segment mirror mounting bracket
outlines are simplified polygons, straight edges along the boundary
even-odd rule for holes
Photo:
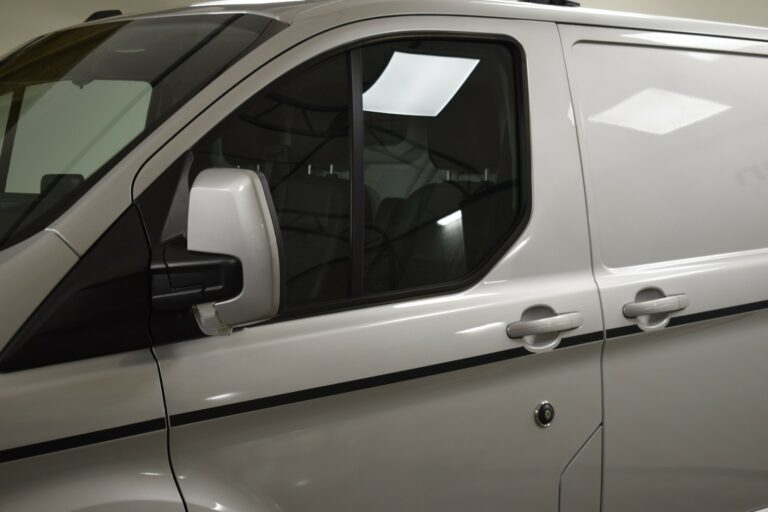
[[[193,313],[199,327],[204,334],[208,336],[219,336],[232,334],[233,328],[223,323],[219,317],[216,310],[215,303],[207,303],[193,306]]]

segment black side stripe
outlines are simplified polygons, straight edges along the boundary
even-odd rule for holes
[[[174,415],[170,417],[171,426],[179,426],[286,405],[393,384],[485,365],[531,355],[534,355],[522,346],[513,349],[402,371],[314,388],[241,402]],[[563,339],[557,349],[571,347],[603,339],[602,331],[582,335]]]
[[[31,457],[85,446],[119,439],[159,431],[166,430],[166,421],[162,418],[156,419],[84,434],[4,450],[0,451],[0,463],[8,462]]]
[[[609,329],[606,332],[606,339],[608,339],[638,334],[643,332],[636,324],[627,326]]]
[[[170,417],[171,426],[178,426],[291,404],[416,379],[483,365],[524,356],[532,354],[525,349],[520,347],[510,350],[409,370],[294,392],[174,415]],[[675,317],[670,320],[669,327],[740,314],[768,308],[768,301],[758,302],[699,313]],[[602,330],[577,336],[563,338],[557,350],[602,340],[603,336]],[[635,325],[631,325],[606,330],[607,339],[642,333],[641,329]]]
[[[430,366],[300,391],[171,416],[171,425],[178,426],[218,418],[345,393],[381,386],[493,363],[533,354],[522,347],[513,349]],[[124,438],[154,432],[166,430],[165,418],[152,420],[113,428],[4,450],[0,451],[0,463],[12,461]],[[558,349],[570,347],[602,339],[602,332],[588,334],[563,339]]]
[[[768,309],[768,301],[759,301],[751,303],[686,315],[672,317],[669,322],[668,327],[673,327],[715,319]],[[643,332],[637,325],[630,325],[606,330],[606,338],[609,339],[642,333]]]
[[[735,315],[761,310],[768,309],[768,300],[736,306],[728,307],[710,311],[674,317],[670,319],[669,326],[676,326]]]
[[[562,339],[556,350],[567,348],[584,344],[602,340],[603,338],[603,331],[597,331],[595,332],[589,333],[576,336],[568,337]]]
[[[285,405],[436,375],[531,355],[525,348],[519,347],[513,349],[440,364],[289,393],[174,415],[170,416],[171,426],[178,426]],[[160,418],[143,422],[0,451],[0,463],[8,462],[21,459],[158,431],[166,429],[165,419]],[[768,300],[676,317],[670,320],[669,327],[677,326],[768,309]],[[581,335],[563,338],[557,350],[602,340],[603,333],[598,331]],[[635,324],[606,330],[607,339],[643,333]]]
[[[513,349],[444,363],[300,391],[174,415],[170,416],[171,426],[178,426],[285,405],[436,375],[531,355],[525,348],[519,347]],[[30,445],[13,448],[0,451],[0,463],[8,462],[31,457],[163,430],[167,427],[164,418],[157,419]],[[768,309],[768,300],[671,318],[670,327]],[[557,350],[602,340],[603,333],[598,331],[581,335],[563,338]],[[642,332],[635,324],[606,330],[607,339],[637,334]]]

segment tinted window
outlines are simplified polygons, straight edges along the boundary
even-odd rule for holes
[[[347,55],[337,55],[287,77],[252,99],[196,146],[194,153],[194,174],[209,167],[234,167],[250,169],[264,173],[268,180],[279,221],[285,255],[286,288],[283,299],[291,306],[342,299],[349,296],[350,234],[350,181],[349,96]]]
[[[46,36],[23,48],[0,62],[0,220],[0,250],[43,228],[87,190],[124,150],[173,112],[250,48],[257,44],[271,21],[259,16],[229,13],[163,17],[88,24]]]
[[[97,80],[83,86],[67,81],[39,84],[28,87],[21,103],[20,119],[17,123],[13,150],[10,156],[5,192],[12,193],[40,194],[44,176],[63,174],[80,177],[85,180],[145,129],[152,89],[147,82]],[[45,144],[45,151],[41,151],[41,144]]]
[[[282,237],[286,283],[281,295],[288,311],[323,308],[393,292],[459,284],[490,261],[524,218],[521,156],[519,63],[516,51],[501,43],[434,40],[418,40],[376,44],[334,55],[300,68],[262,91],[215,128],[148,191],[146,204],[172,204],[171,197],[187,197],[177,193],[179,178],[186,192],[199,172],[210,167],[241,168],[263,173],[268,179]],[[167,241],[185,231],[185,218],[173,223],[163,221],[166,213],[148,214],[150,231],[164,231],[162,235],[149,234],[151,240]],[[168,191],[164,201],[159,192],[164,186]],[[164,211],[187,211],[175,206]]]
[[[366,216],[365,291],[375,293],[457,281],[476,269],[494,253],[519,219],[521,212],[520,166],[516,80],[513,53],[502,44],[428,40],[382,44],[366,47],[363,52],[363,101],[365,129],[364,172],[367,205]]]

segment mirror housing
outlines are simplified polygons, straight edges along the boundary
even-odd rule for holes
[[[190,193],[187,233],[187,249],[194,252],[229,255],[238,259],[241,263],[243,287],[239,295],[228,300],[199,304],[192,307],[200,329],[207,335],[230,334],[234,328],[269,320],[277,315],[280,303],[280,248],[278,234],[275,229],[276,216],[266,180],[262,174],[247,170],[218,168],[202,171],[195,180]]]

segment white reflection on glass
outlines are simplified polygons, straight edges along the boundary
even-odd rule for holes
[[[627,128],[651,134],[664,135],[675,131],[721,113],[732,107],[700,98],[660,89],[650,88],[634,95],[615,106],[603,112],[590,117],[589,121]]]
[[[447,226],[454,223],[462,220],[462,214],[461,210],[458,210],[438,220],[437,223],[441,226]]]
[[[227,510],[227,507],[215,501],[213,509],[214,510],[218,512],[219,512]]]
[[[148,476],[162,476],[162,473],[156,472],[142,472],[139,474],[143,475]]]
[[[436,117],[453,98],[471,74],[480,60],[475,59],[394,52],[393,56],[378,79],[363,95],[363,107],[364,111],[400,115]]]
[[[706,48],[710,48],[718,50],[731,51],[741,50],[755,46],[755,42],[724,38],[693,35],[665,32],[649,32],[627,35],[624,37],[655,43],[681,47]]]

